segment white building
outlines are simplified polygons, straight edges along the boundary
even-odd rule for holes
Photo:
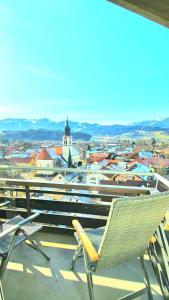
[[[37,157],[36,162],[37,167],[51,168],[62,167],[67,167],[67,164],[61,156],[57,155],[53,149],[49,148],[45,148],[41,150],[41,151]],[[56,173],[56,171],[54,170],[37,170],[37,174],[46,175],[52,175]]]
[[[106,176],[100,173],[89,173],[88,175],[87,173],[86,180],[86,184],[90,185],[91,184],[95,185],[99,185],[101,180],[106,180],[110,179]]]

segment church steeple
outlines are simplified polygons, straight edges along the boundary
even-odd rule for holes
[[[71,132],[70,134],[70,129],[68,121],[68,117],[67,116],[66,124],[64,132],[65,136],[69,136],[70,138]]]
[[[79,160],[79,155],[77,151],[74,147],[72,143],[72,141],[71,130],[69,125],[68,116],[67,118],[64,130],[62,151],[62,155],[64,159],[65,159],[68,164],[68,166],[69,168],[77,164]]]
[[[64,152],[63,154],[64,158],[68,161],[69,151],[69,149],[72,145],[72,140],[70,126],[69,127],[68,116],[67,118],[64,131],[63,142],[63,152]]]

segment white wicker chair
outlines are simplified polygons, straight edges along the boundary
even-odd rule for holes
[[[4,296],[1,282],[0,280],[0,300],[4,300]]]
[[[147,293],[149,299],[152,299],[151,289],[148,274],[145,267],[144,258],[144,254],[151,238],[155,232],[158,226],[164,217],[166,211],[169,206],[169,192],[153,195],[147,195],[135,197],[123,198],[113,200],[109,214],[107,223],[105,228],[92,229],[84,231],[77,219],[73,221],[73,225],[76,231],[75,235],[78,235],[79,243],[72,260],[71,269],[73,270],[76,260],[83,252],[88,285],[89,295],[90,300],[94,300],[92,273],[95,272],[125,263],[139,257],[144,275],[145,283],[145,288],[143,289],[123,297],[123,299],[133,299],[145,293]]]

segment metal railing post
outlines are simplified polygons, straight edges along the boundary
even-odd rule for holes
[[[27,215],[29,216],[31,213],[31,204],[30,193],[29,186],[26,185],[25,188],[26,199],[26,203]]]

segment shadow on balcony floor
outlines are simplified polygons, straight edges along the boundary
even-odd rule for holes
[[[76,265],[76,272],[69,271],[69,267],[76,243],[74,237],[65,235],[38,233],[35,237],[36,241],[43,246],[43,248],[51,258],[50,262],[46,261],[43,257],[28,247],[24,245],[14,250],[3,280],[3,285],[5,297],[6,300],[26,299],[27,300],[57,300],[72,300],[76,299],[83,300],[88,300],[88,294],[83,264],[80,258]],[[104,299],[111,300],[121,297],[128,293],[136,290],[143,286],[143,279],[138,271],[139,266],[138,261],[126,265],[110,272],[102,273],[94,277],[95,286],[94,287],[95,299],[100,300]],[[154,299],[163,299],[161,295],[160,289],[154,276],[150,263],[147,261],[149,265],[149,271],[151,280],[153,295]],[[147,299],[147,295],[140,297],[140,299]]]

